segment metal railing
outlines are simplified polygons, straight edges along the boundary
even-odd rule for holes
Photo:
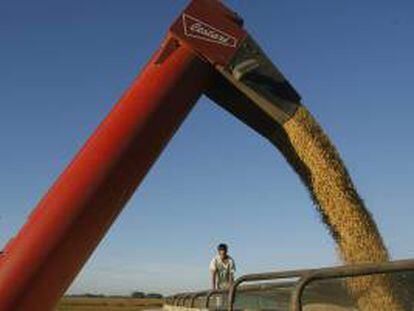
[[[170,300],[172,305],[179,306],[195,307],[195,303],[198,298],[205,297],[204,307],[208,309],[210,305],[211,298],[216,295],[228,295],[228,310],[233,311],[237,292],[260,291],[264,291],[289,286],[293,288],[291,299],[291,311],[302,311],[303,294],[307,286],[313,282],[319,280],[337,279],[341,278],[373,275],[378,274],[401,273],[401,272],[414,271],[414,259],[408,260],[402,260],[380,263],[372,263],[351,265],[313,269],[309,269],[275,272],[250,274],[244,275],[236,279],[230,288],[226,290],[214,290],[189,293],[184,293],[168,297],[167,300]],[[244,283],[259,282],[264,281],[278,281],[277,283],[273,283],[250,285],[240,286]],[[295,279],[295,281],[289,281],[281,282],[281,280],[288,280]],[[186,305],[187,300],[190,302]]]
[[[228,289],[224,290],[206,290],[197,292],[189,293],[183,293],[171,296],[166,298],[166,303],[175,306],[195,308],[195,303],[198,298],[204,298],[205,300],[203,307],[207,309],[210,308],[212,298],[217,295],[228,295],[229,291]],[[295,285],[293,282],[276,282],[278,283],[263,284],[242,286],[237,289],[238,292],[244,292],[242,293],[251,292],[263,291]]]

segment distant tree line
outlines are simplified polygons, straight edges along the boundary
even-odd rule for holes
[[[158,293],[147,293],[136,291],[137,292],[133,292],[131,295],[132,298],[154,298],[159,299],[163,298],[163,295]]]
[[[67,297],[75,297],[96,298],[125,298],[127,297],[145,299],[143,298],[151,299],[149,298],[156,299],[162,299],[164,295],[157,293],[147,293],[139,291],[135,291],[130,295],[114,295],[96,294],[88,293],[67,295]]]

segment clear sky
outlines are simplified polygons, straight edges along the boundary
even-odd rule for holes
[[[70,289],[72,293],[88,292],[120,294],[136,290],[170,292],[208,287],[208,264],[218,241],[229,242],[231,253],[238,263],[238,273],[338,264],[334,245],[320,221],[304,188],[277,151],[263,139],[206,98],[202,98],[169,145]],[[414,2],[409,0],[332,1],[328,0],[300,1],[284,0],[272,1],[234,0],[226,2],[245,18],[246,26],[301,94],[305,103],[319,120],[339,149],[361,194],[375,218],[394,259],[414,257],[413,235],[414,181],[414,91]],[[162,0],[86,1],[3,1],[0,5],[0,248],[17,232],[36,203],[138,73],[162,40],[167,28],[187,2]]]

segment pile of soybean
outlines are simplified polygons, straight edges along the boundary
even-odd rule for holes
[[[300,107],[293,116],[275,134],[271,139],[279,149],[298,174],[308,189],[323,220],[337,244],[339,255],[346,264],[365,263],[377,263],[390,260],[387,251],[376,225],[357,192],[348,172],[336,149],[317,122],[305,107]],[[397,282],[390,276],[379,275],[354,278],[350,278],[347,282],[348,289],[354,298],[359,309],[366,311],[373,311],[408,310],[401,297]]]

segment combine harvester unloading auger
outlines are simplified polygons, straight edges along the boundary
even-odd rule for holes
[[[359,196],[335,147],[309,112],[301,103],[300,96],[245,31],[240,17],[217,0],[193,0],[171,27],[164,42],[135,81],[40,202],[16,237],[7,244],[0,258],[0,311],[52,310],[89,257],[165,146],[198,99],[203,93],[266,138],[279,149],[307,187],[324,221],[337,244],[340,256],[345,263],[376,263],[388,261],[389,257],[377,228]],[[369,276],[348,282],[348,287],[361,310],[407,310],[401,299],[396,282],[388,276]]]

